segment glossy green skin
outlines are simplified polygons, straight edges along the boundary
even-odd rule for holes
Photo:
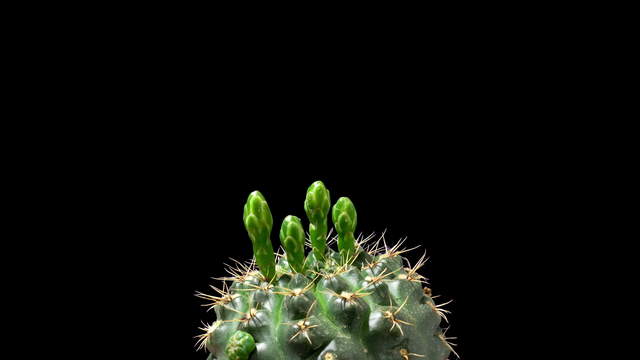
[[[267,203],[263,195],[259,191],[255,191],[250,194],[244,207],[243,220],[246,229],[252,242],[255,259],[260,270],[266,279],[272,279],[275,275],[275,257],[270,237],[273,221],[271,213]]]
[[[344,262],[355,253],[355,242],[354,233],[357,222],[357,214],[354,206],[350,199],[346,197],[340,197],[333,208],[332,215],[332,219],[338,235],[338,247]]]
[[[253,338],[249,333],[239,330],[237,330],[231,337],[225,349],[225,353],[230,360],[247,360],[249,356],[255,348],[255,342]]]
[[[256,276],[247,276],[244,282],[234,282],[229,289],[235,298],[225,306],[218,305],[214,307],[218,321],[222,320],[207,340],[206,345],[210,353],[208,360],[233,360],[225,352],[231,338],[239,329],[249,334],[255,342],[255,348],[249,356],[249,360],[325,360],[331,358],[330,353],[338,360],[402,360],[401,349],[426,357],[408,356],[412,359],[445,360],[451,351],[441,338],[440,317],[429,304],[434,301],[424,293],[420,283],[406,279],[400,256],[377,259],[361,251],[352,265],[343,272],[330,278],[318,277],[310,270],[332,272],[340,261],[340,255],[329,249],[326,255],[327,263],[314,262],[306,273],[292,273],[285,258],[281,258],[276,268],[276,276],[270,288]],[[405,304],[395,317],[414,325],[401,324],[403,335],[397,327],[391,330],[393,323],[383,315],[386,310],[396,311],[406,299]],[[368,295],[349,302],[330,293],[354,292],[362,288]],[[318,325],[307,330],[308,339],[301,333],[294,337],[299,328],[295,325],[306,317],[309,325]],[[366,279],[380,274],[384,271],[394,273],[383,281],[372,284]],[[275,293],[291,289],[301,289],[310,284],[306,292],[296,295]],[[251,318],[238,321],[227,321],[242,319],[243,315],[237,312],[249,313],[251,308],[257,309]],[[370,267],[366,266],[367,262],[372,263],[378,261],[377,265]],[[256,290],[255,286],[264,287]]]
[[[327,224],[327,218],[330,207],[330,193],[326,188],[322,181],[316,181],[308,188],[304,206],[305,211],[309,220],[309,233],[315,258],[321,260],[326,250]]]
[[[281,243],[284,247],[289,265],[294,272],[300,273],[304,271],[305,264],[304,251],[304,230],[301,223],[301,220],[297,217],[290,215],[284,219],[279,235]]]

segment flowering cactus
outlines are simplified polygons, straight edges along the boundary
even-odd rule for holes
[[[208,360],[282,360],[286,359],[325,360],[405,360],[414,359],[445,360],[454,351],[440,324],[448,312],[435,303],[425,277],[417,273],[427,260],[424,254],[413,267],[403,255],[412,249],[401,249],[403,240],[389,248],[383,237],[373,243],[373,236],[354,238],[358,215],[350,198],[342,197],[333,205],[332,218],[337,235],[331,239],[328,233],[327,219],[330,208],[330,194],[322,182],[318,181],[309,186],[304,206],[309,222],[309,238],[306,242],[302,220],[290,214],[282,223],[279,236],[283,249],[282,253],[274,254],[270,237],[273,223],[271,212],[263,195],[257,191],[250,194],[244,209],[244,224],[253,246],[253,260],[246,262],[235,262],[235,266],[227,268],[228,276],[217,279],[222,281],[221,289],[212,285],[216,295],[196,293],[208,302],[204,306],[214,309],[217,320],[202,328],[203,334],[198,336],[198,347],[209,351]],[[312,248],[305,258],[305,246]],[[337,242],[337,251],[330,247]]]

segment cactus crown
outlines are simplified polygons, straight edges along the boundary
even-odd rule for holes
[[[198,348],[205,348],[210,352],[208,360],[274,360],[293,359],[318,360],[345,359],[380,360],[425,358],[445,360],[453,349],[439,323],[449,312],[436,304],[423,276],[417,273],[427,260],[424,254],[413,267],[401,255],[410,250],[402,248],[403,240],[389,248],[383,236],[372,244],[372,236],[355,238],[357,215],[353,202],[347,197],[340,197],[333,206],[331,217],[337,235],[328,241],[327,220],[330,208],[330,195],[322,181],[316,181],[308,189],[303,206],[309,222],[307,242],[302,220],[294,215],[285,216],[278,235],[285,254],[274,254],[270,237],[273,224],[273,218],[264,196],[256,190],[250,194],[244,207],[243,221],[253,247],[254,259],[247,263],[236,261],[236,266],[226,269],[230,276],[217,279],[223,281],[221,288],[212,286],[217,295],[196,293],[209,302],[204,305],[214,310],[218,320],[201,328],[204,333],[198,336]],[[333,242],[337,243],[338,252],[329,247]],[[305,245],[312,248],[305,258]]]

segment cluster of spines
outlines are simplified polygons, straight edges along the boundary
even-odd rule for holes
[[[355,238],[354,234],[357,217],[353,203],[347,198],[342,198],[334,205],[332,218],[338,234],[331,238],[331,232],[327,233],[326,218],[328,213],[329,193],[321,182],[315,182],[309,189],[305,203],[305,211],[310,221],[309,238],[305,239],[300,218],[291,215],[286,217],[280,229],[280,238],[285,255],[278,253],[274,255],[269,237],[272,224],[271,213],[262,194],[253,191],[245,205],[244,222],[254,247],[254,258],[246,264],[232,259],[236,264],[226,267],[229,276],[215,279],[223,281],[222,289],[212,286],[217,295],[196,294],[209,302],[205,304],[209,310],[213,308],[225,309],[237,314],[237,318],[217,321],[200,329],[205,332],[198,336],[198,348],[204,348],[217,328],[224,322],[247,322],[256,317],[258,309],[251,307],[243,311],[238,310],[229,305],[243,292],[259,291],[285,297],[299,297],[316,288],[319,279],[329,280],[352,269],[356,259],[360,265],[355,269],[369,272],[364,279],[364,285],[354,291],[335,291],[325,288],[321,293],[345,304],[355,303],[376,293],[378,286],[388,280],[405,280],[422,285],[428,284],[427,279],[417,272],[428,260],[425,253],[413,267],[400,255],[414,249],[401,248],[406,238],[389,248],[383,234],[377,242],[371,242],[372,236]],[[316,304],[315,298],[304,312],[304,317],[293,322],[281,321],[282,325],[290,326],[295,331],[288,341],[293,341],[300,337],[312,344],[309,333],[322,325],[309,323],[311,311]],[[382,313],[382,317],[389,322],[389,333],[396,329],[404,336],[403,326],[414,326],[411,322],[402,319],[399,314],[407,302],[409,296],[399,305],[394,305],[389,294],[389,305]],[[433,312],[446,321],[447,310],[441,308],[448,303],[436,305],[429,287],[422,287],[427,300],[423,302]],[[305,287],[288,288],[277,282],[285,276],[292,278],[296,274],[311,277]],[[237,349],[247,337],[238,335],[234,342],[230,341],[225,350],[230,359],[234,360],[233,349]],[[455,339],[446,336],[446,331],[436,334],[444,345],[457,356],[448,340]],[[400,358],[425,357],[401,347],[398,351]],[[401,265],[390,271],[386,265],[386,261],[399,258]],[[338,243],[339,254],[326,247],[333,243]],[[304,245],[313,249],[308,257],[304,257]],[[242,285],[229,287],[227,281]],[[331,358],[331,352],[326,352],[325,358]],[[314,265],[306,264],[311,258]],[[277,266],[275,259],[280,258]],[[245,344],[244,349],[251,347]]]

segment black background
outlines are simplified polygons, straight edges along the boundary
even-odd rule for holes
[[[524,339],[522,328],[543,324],[542,336],[558,332],[553,326],[559,296],[549,291],[540,275],[550,270],[558,248],[580,242],[562,261],[572,258],[585,246],[569,219],[574,209],[593,201],[593,188],[581,188],[597,171],[571,176],[577,163],[602,157],[601,152],[585,153],[586,146],[571,144],[576,139],[602,146],[597,136],[584,136],[582,124],[563,127],[556,117],[572,117],[575,109],[590,109],[592,104],[571,105],[566,84],[591,81],[573,66],[583,61],[563,60],[555,51],[538,51],[517,33],[514,39],[502,39],[511,30],[497,26],[500,36],[486,35],[476,28],[451,42],[441,36],[457,26],[439,28],[432,40],[414,43],[404,35],[384,37],[395,49],[382,51],[395,60],[393,64],[377,58],[382,48],[374,35],[371,54],[353,57],[319,49],[312,42],[299,57],[285,57],[266,40],[259,48],[248,41],[234,41],[225,34],[201,42],[192,37],[199,29],[181,35],[172,29],[154,45],[148,35],[134,38],[127,31],[113,49],[91,36],[92,50],[70,43],[83,54],[71,59],[55,39],[55,50],[34,59],[61,57],[62,66],[52,60],[49,68],[38,63],[31,71],[42,69],[43,86],[23,85],[47,95],[23,107],[79,122],[41,124],[29,128],[27,137],[38,144],[12,148],[12,154],[34,152],[31,161],[19,161],[26,191],[19,193],[22,207],[41,215],[21,229],[44,232],[21,242],[44,268],[27,281],[26,294],[42,302],[36,308],[59,317],[57,322],[36,322],[49,334],[56,334],[76,313],[81,319],[65,337],[76,347],[87,345],[86,357],[113,352],[113,358],[167,359],[205,359],[206,353],[195,353],[194,340],[200,321],[215,321],[194,295],[224,273],[222,263],[230,257],[248,260],[252,250],[241,221],[242,207],[249,192],[258,189],[267,197],[277,227],[286,214],[304,217],[302,205],[308,184],[323,179],[334,199],[349,195],[358,210],[358,231],[379,233],[386,229],[390,243],[408,235],[407,246],[421,245],[431,258],[423,270],[442,302],[453,298],[450,335],[459,337],[457,349],[463,359],[500,357]],[[583,275],[559,276],[564,286]],[[219,43],[225,41],[235,44],[229,50]],[[524,306],[523,298],[541,306]],[[39,288],[44,281],[51,282],[50,289]],[[319,59],[318,64],[307,63],[306,58]],[[414,262],[421,252],[407,255]],[[113,26],[104,26],[108,39]],[[530,344],[514,353],[532,350]],[[568,102],[566,109],[555,108]]]
[[[269,154],[269,149],[243,154],[224,153],[225,148],[206,149],[184,145],[167,151],[157,152],[136,151],[110,167],[97,167],[84,179],[98,180],[99,219],[88,222],[92,230],[100,229],[97,240],[88,245],[89,254],[85,259],[96,272],[90,280],[93,294],[106,303],[101,316],[112,338],[132,342],[126,347],[144,357],[156,353],[163,357],[203,359],[207,354],[195,352],[194,339],[201,321],[212,322],[215,318],[193,294],[197,291],[207,291],[212,277],[224,275],[223,263],[229,258],[250,259],[252,249],[241,220],[244,201],[251,191],[260,190],[266,198],[274,215],[274,230],[286,215],[292,214],[304,218],[303,203],[307,187],[315,180],[322,180],[331,192],[333,202],[340,196],[350,196],[358,212],[358,232],[379,234],[386,229],[386,239],[390,244],[406,236],[406,247],[422,246],[407,256],[415,262],[425,249],[430,258],[421,273],[430,279],[431,287],[441,303],[452,299],[449,336],[457,336],[458,353],[464,358],[484,353],[489,344],[502,341],[500,349],[506,349],[508,338],[515,335],[502,329],[525,321],[518,304],[530,283],[522,265],[527,262],[540,232],[537,226],[548,219],[537,210],[546,198],[548,174],[534,171],[535,162],[525,153],[509,154],[451,147],[445,152],[432,152],[433,146],[405,148],[394,152],[358,152],[354,157],[302,158]],[[275,231],[271,236],[275,247],[280,246]]]

